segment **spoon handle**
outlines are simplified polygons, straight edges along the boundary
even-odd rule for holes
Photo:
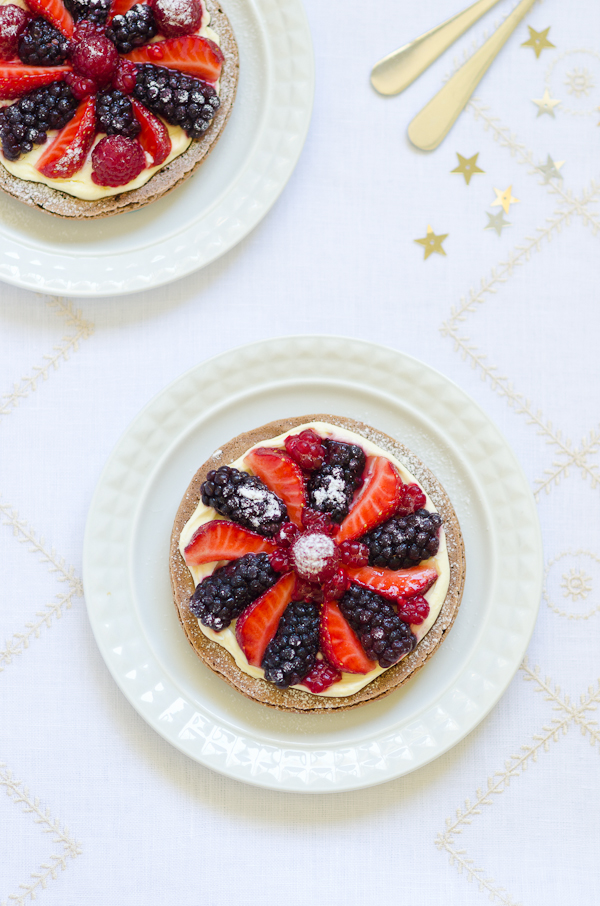
[[[498,0],[478,0],[474,4],[426,33],[380,60],[373,68],[371,74],[371,83],[378,92],[385,95],[398,94],[407,87],[427,68],[455,41],[498,2]]]
[[[533,5],[536,0],[522,0],[519,4],[478,51],[465,63],[411,122],[408,129],[409,138],[414,145],[422,150],[433,150],[441,143],[468,102],[474,90],[504,44]]]

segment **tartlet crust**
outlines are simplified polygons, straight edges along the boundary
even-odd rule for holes
[[[103,217],[134,210],[157,200],[187,180],[206,159],[215,146],[230,116],[236,94],[239,71],[239,57],[237,44],[229,21],[219,4],[211,0],[203,0],[211,16],[211,25],[218,34],[225,59],[221,75],[219,96],[221,104],[214,117],[211,126],[201,139],[192,141],[188,149],[155,174],[146,184],[138,188],[105,198],[90,201],[82,200],[47,185],[24,180],[14,176],[0,163],[0,189],[24,203],[61,218],[76,219],[90,219]]]
[[[464,544],[458,520],[447,494],[433,473],[403,444],[361,422],[348,418],[325,414],[317,414],[274,421],[237,436],[222,447],[217,461],[212,457],[195,474],[177,511],[171,537],[170,552],[170,573],[174,600],[183,629],[194,650],[206,665],[237,690],[252,699],[277,709],[300,713],[319,713],[345,710],[383,698],[402,685],[421,668],[437,649],[448,633],[456,617],[463,593],[465,574]],[[183,528],[195,510],[200,499],[200,488],[210,470],[234,461],[255,444],[282,434],[302,424],[319,421],[351,430],[380,446],[403,462],[426,490],[443,517],[450,565],[449,589],[437,620],[412,653],[396,665],[377,677],[357,693],[343,698],[328,698],[310,694],[297,689],[281,690],[267,681],[249,676],[238,668],[232,656],[221,646],[206,637],[200,629],[197,619],[189,609],[189,600],[194,590],[193,579],[179,551],[179,538]]]

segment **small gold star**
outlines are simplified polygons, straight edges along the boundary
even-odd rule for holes
[[[548,89],[546,87],[543,97],[540,99],[532,99],[534,103],[538,105],[538,111],[537,115],[538,117],[544,113],[547,113],[553,117],[555,117],[554,107],[561,103],[561,101],[557,99],[553,99],[550,97]]]
[[[496,194],[496,199],[491,206],[502,206],[505,213],[509,213],[510,205],[515,203],[519,203],[520,200],[512,196],[511,189],[512,191],[512,185],[502,192],[494,187],[494,191]]]
[[[424,261],[434,252],[445,256],[446,253],[442,246],[442,242],[446,239],[449,234],[445,234],[437,235],[433,232],[432,227],[428,224],[426,237],[413,241],[424,246]]]
[[[546,38],[551,27],[539,32],[535,31],[531,26],[528,26],[530,36],[528,41],[523,42],[521,46],[529,46],[533,48],[537,59],[539,57],[543,49],[556,47]]]
[[[477,166],[478,152],[470,158],[463,157],[460,153],[456,152],[459,163],[457,167],[449,172],[462,174],[464,176],[466,184],[469,185],[472,175],[485,172]]]
[[[550,155],[548,153],[546,164],[540,164],[537,168],[544,177],[544,184],[548,184],[551,179],[563,179],[559,172],[560,168],[564,165],[565,161],[553,161]]]
[[[483,230],[494,229],[500,237],[504,228],[512,224],[504,219],[504,211],[500,211],[495,214],[487,212],[486,213],[488,217],[488,223]]]

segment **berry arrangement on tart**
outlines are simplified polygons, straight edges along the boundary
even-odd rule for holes
[[[465,569],[462,536],[452,505],[435,476],[403,445],[364,424],[335,416],[307,416],[273,423],[234,438],[197,471],[178,510],[171,539],[170,568],[175,603],[187,637],[205,663],[245,695],[276,708],[295,711],[345,709],[387,695],[421,667],[439,645],[455,619],[463,591]]]
[[[213,0],[16,0],[0,4],[0,187],[20,200],[62,217],[99,217],[130,210],[152,202],[189,177],[213,148],[229,117],[235,96],[238,72],[237,46],[228,19]]]

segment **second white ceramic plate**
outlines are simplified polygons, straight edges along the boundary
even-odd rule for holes
[[[191,370],[155,398],[132,424],[117,445],[101,477],[89,512],[84,551],[84,584],[89,615],[100,650],[114,678],[135,709],[162,737],[197,761],[238,780],[286,791],[324,792],[354,789],[396,778],[426,764],[456,744],[480,722],[502,695],[521,661],[533,629],[541,595],[542,555],[539,525],[534,500],[517,460],[494,425],[466,394],[438,372],[401,353],[368,343],[335,337],[301,337],[266,341],[226,353]],[[169,538],[176,510],[193,474],[215,449],[238,433],[278,418],[327,411],[362,420],[403,441],[434,471],[450,495],[466,539],[467,577],[463,601],[455,624],[441,648],[414,678],[383,700],[341,714],[293,715],[276,712],[237,693],[200,661],[184,636],[172,601],[168,565]]]
[[[68,221],[39,212],[3,194],[0,209],[0,280],[41,292],[75,296],[100,296],[124,294],[163,285],[202,268],[232,248],[258,224],[276,200],[292,174],[305,140],[311,115],[314,89],[314,64],[310,31],[301,0],[227,0],[223,5],[235,32],[240,54],[240,76],[238,92],[231,118],[213,153],[189,180],[160,200],[134,212],[88,221]]]

